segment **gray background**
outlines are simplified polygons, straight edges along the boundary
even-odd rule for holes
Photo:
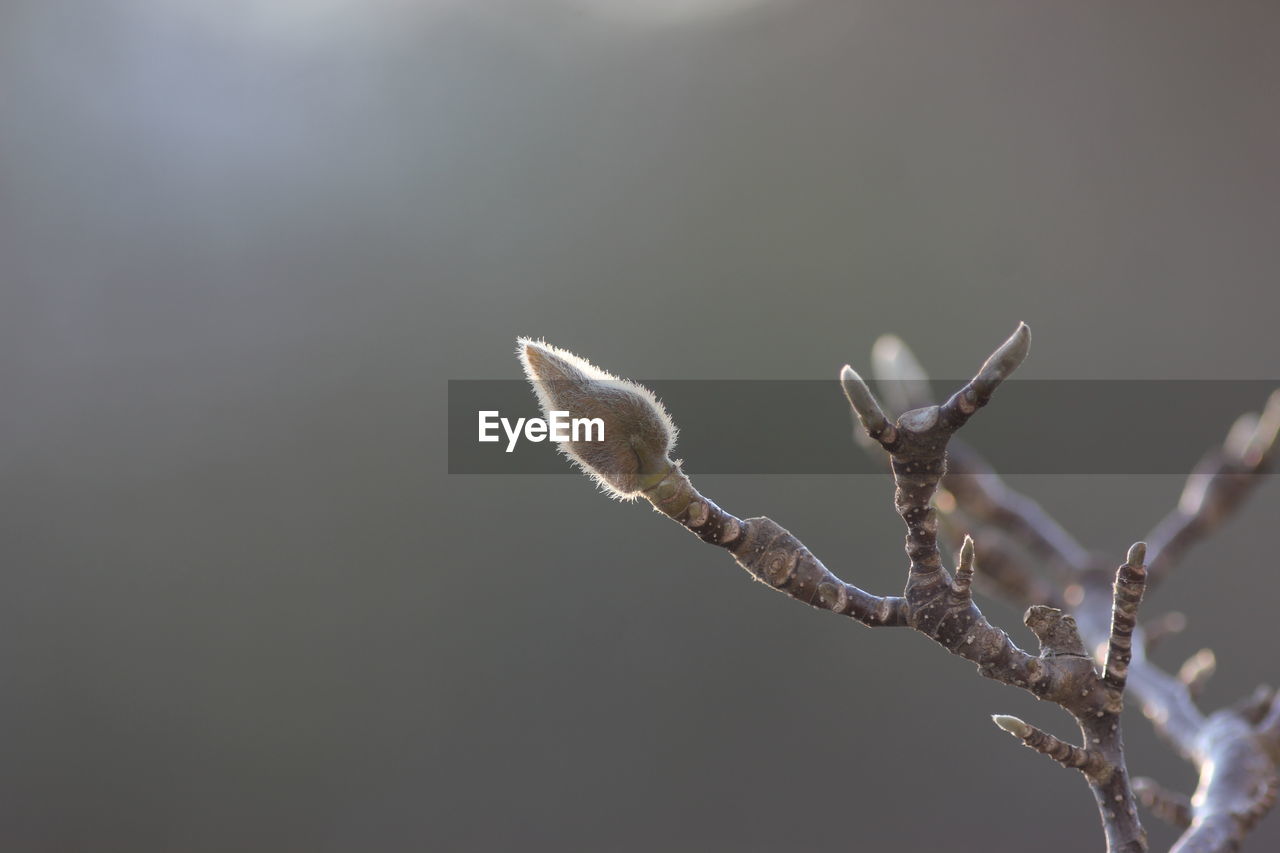
[[[1101,850],[1095,809],[1083,783],[993,728],[988,713],[1016,713],[1067,736],[1066,716],[981,678],[916,634],[867,630],[776,597],[646,507],[608,502],[579,476],[448,476],[445,451],[446,379],[516,378],[515,335],[544,335],[625,375],[676,378],[827,378],[846,360],[865,367],[876,334],[900,332],[938,375],[964,375],[1022,319],[1036,335],[1024,378],[1276,378],[1280,203],[1279,6],[1267,3],[644,2],[637,0],[59,2],[9,1],[0,10],[0,548],[0,846],[15,851],[765,850]],[[1146,610],[1188,609],[1192,628],[1160,657],[1169,664],[1210,643],[1222,663],[1207,700],[1224,705],[1276,673],[1272,623],[1279,594],[1273,540],[1280,490],[1273,478],[1222,538],[1199,550]],[[795,531],[838,572],[881,594],[900,588],[904,560],[888,482],[876,476],[698,478],[700,488],[738,515],[768,514]],[[1018,479],[1095,547],[1117,556],[1177,500],[1178,477],[1054,477]],[[1193,781],[1135,712],[1128,728],[1131,768],[1187,789]],[[1116,431],[1138,437],[1179,412],[1115,411]],[[995,604],[987,612],[1026,644],[1017,615]],[[1271,818],[1250,849],[1275,848],[1280,819]],[[1173,836],[1149,819],[1157,848]]]

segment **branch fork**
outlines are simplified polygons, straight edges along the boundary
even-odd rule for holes
[[[872,353],[891,401],[910,408],[891,421],[861,376],[848,365],[840,373],[841,387],[872,446],[886,451],[895,482],[894,504],[906,527],[907,577],[902,595],[874,595],[836,576],[791,533],[767,517],[739,519],[700,493],[670,454],[677,432],[666,411],[647,389],[604,372],[577,356],[540,341],[521,339],[519,354],[544,411],[584,409],[604,420],[608,440],[597,447],[563,442],[560,449],[613,496],[626,500],[641,498],[705,542],[726,550],[753,578],[804,604],[853,618],[868,627],[909,627],[977,666],[981,674],[1059,705],[1075,719],[1082,743],[1074,745],[1013,716],[995,715],[994,722],[1030,748],[1082,773],[1097,803],[1110,853],[1146,851],[1147,838],[1136,811],[1138,802],[1188,828],[1174,851],[1228,851],[1274,802],[1280,751],[1280,707],[1274,691],[1263,691],[1239,707],[1201,716],[1190,697],[1213,669],[1211,654],[1201,653],[1185,666],[1181,681],[1148,664],[1136,616],[1145,591],[1166,574],[1178,555],[1222,521],[1253,486],[1249,476],[1269,465],[1280,427],[1280,391],[1272,397],[1262,415],[1241,420],[1222,447],[1203,462],[1178,507],[1150,535],[1151,546],[1137,542],[1114,573],[1100,570],[1091,556],[1035,503],[1008,488],[979,456],[952,438],[1028,356],[1031,333],[1022,323],[967,383],[940,405],[928,401],[924,371],[897,338],[882,338]],[[1201,772],[1200,788],[1190,801],[1147,780],[1130,784],[1119,719],[1127,688],[1135,689],[1147,715]],[[986,619],[972,597],[974,582],[1027,609],[1024,622],[1040,642],[1039,654],[1031,655]],[[954,576],[944,567],[939,546],[939,503],[948,509],[943,531],[959,542]],[[1013,540],[1050,566],[1058,585],[1042,579],[1026,565]],[[1164,619],[1164,633],[1182,629],[1186,620]],[[1098,647],[1101,670],[1089,651]]]
[[[1137,580],[1123,566],[1114,583],[1083,548],[1035,503],[1007,486],[973,450],[953,442],[944,486],[950,499],[942,528],[954,540],[976,532],[981,552],[996,556],[979,560],[977,579],[983,588],[1014,604],[1066,606],[1077,618],[1084,641],[1104,659],[1104,678],[1133,692],[1152,723],[1201,774],[1194,798],[1166,790],[1151,780],[1135,780],[1133,787],[1144,807],[1185,831],[1173,849],[1177,853],[1214,853],[1237,850],[1248,832],[1275,802],[1280,749],[1280,717],[1274,689],[1263,687],[1245,701],[1205,716],[1193,702],[1217,664],[1210,650],[1193,655],[1174,678],[1159,669],[1146,658],[1162,639],[1186,629],[1187,618],[1179,613],[1166,614],[1142,631],[1132,625]],[[1212,450],[1190,476],[1178,506],[1148,535],[1146,591],[1167,577],[1178,561],[1194,546],[1226,522],[1273,464],[1280,430],[1280,391],[1271,394],[1261,414],[1239,417],[1220,448]],[[893,353],[877,363],[877,377],[887,388],[924,387],[926,377],[905,346],[895,338],[883,338],[872,351]],[[1065,593],[1033,571],[1022,552],[1008,546],[1014,541],[1047,565]],[[1104,620],[1110,603],[1111,624]]]

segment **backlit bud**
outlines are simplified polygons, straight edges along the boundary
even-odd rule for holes
[[[678,431],[663,406],[648,388],[614,376],[576,355],[542,341],[520,338],[517,353],[546,417],[553,411],[568,411],[570,418],[599,418],[604,424],[603,441],[559,441],[560,449],[607,492],[621,499],[634,499],[643,490],[656,484],[672,465],[669,455]]]

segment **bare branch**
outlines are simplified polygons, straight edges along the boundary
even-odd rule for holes
[[[1280,765],[1280,702],[1274,689],[1265,687],[1255,693],[1253,707],[1239,711],[1246,720],[1251,721],[1256,717],[1256,729],[1273,761]],[[1264,702],[1259,700],[1259,693],[1269,694],[1269,699]]]
[[[1184,662],[1177,675],[1178,680],[1185,685],[1192,698],[1198,698],[1206,684],[1215,672],[1217,664],[1216,657],[1212,650],[1206,648],[1197,652]]]
[[[896,486],[895,506],[907,527],[906,549],[910,562],[906,591],[908,623],[951,651],[978,663],[983,675],[1023,688],[1060,705],[1075,717],[1090,748],[1087,754],[1035,729],[1024,740],[1047,748],[1084,769],[1102,818],[1109,851],[1145,851],[1147,845],[1128,778],[1120,732],[1123,680],[1117,686],[1097,676],[1072,617],[1053,607],[1032,606],[1024,619],[1042,643],[1040,657],[1030,660],[984,618],[970,599],[967,580],[962,586],[964,597],[958,601],[954,584],[942,565],[937,542],[938,520],[933,499],[946,468],[947,448],[953,434],[981,407],[1027,355],[1031,334],[1023,324],[984,364],[978,375],[943,404],[910,410],[898,417],[895,441],[883,444],[888,449]],[[981,639],[998,655],[983,654],[968,644]],[[1141,549],[1136,549],[1133,573],[1141,573]]]
[[[1233,709],[1249,722],[1258,727],[1259,731],[1265,733],[1268,727],[1268,716],[1276,712],[1277,716],[1275,723],[1280,725],[1280,709],[1275,708],[1277,690],[1269,685],[1263,684],[1256,688],[1254,693],[1234,705]],[[1276,734],[1280,734],[1279,728]]]
[[[1111,629],[1103,679],[1119,693],[1124,690],[1132,654],[1132,636],[1136,622],[1137,609],[1142,599],[1146,581],[1146,572],[1143,563],[1146,551],[1145,543],[1134,543],[1130,549],[1125,563],[1119,567],[1114,584]]]
[[[1236,807],[1226,806],[1231,797],[1198,798],[1201,820],[1177,850],[1231,850],[1274,797],[1273,784],[1256,768],[1236,774],[1225,774],[1261,751],[1256,736],[1235,754],[1221,746],[1207,757],[1201,739],[1216,716],[1206,719],[1191,700],[1211,672],[1210,658],[1200,655],[1183,675],[1187,684],[1164,674],[1141,658],[1136,663],[1136,688],[1148,717],[1201,772],[1203,787],[1218,768],[1214,790],[1223,788],[1235,795],[1252,784],[1251,793],[1237,797]],[[1280,394],[1271,397],[1262,417],[1246,417],[1236,424],[1221,450],[1211,455],[1191,477],[1179,508],[1151,534],[1153,555],[1146,585],[1163,576],[1181,553],[1215,529],[1257,484],[1256,474],[1266,470],[1275,455],[1276,435],[1280,427]],[[963,514],[1010,532],[1035,551],[1070,568],[1075,577],[1083,577],[1092,563],[1087,553],[1037,505],[1007,487],[975,452],[953,441],[944,485]],[[989,580],[1002,597],[1016,602],[1029,600],[1037,578],[998,540],[983,537],[984,530],[956,525],[978,539],[978,553],[996,555],[996,572],[987,573],[987,562],[979,560],[979,580]],[[1107,672],[1120,679],[1125,637],[1110,631],[1101,636],[1112,661]],[[1157,623],[1150,645],[1185,625],[1185,619],[1177,613]],[[1101,634],[1099,620],[1089,618],[1092,637]],[[1248,781],[1225,784],[1223,776],[1240,776]],[[1075,612],[1088,612],[1092,604],[1087,599]],[[1273,772],[1280,755],[1273,755],[1269,772]],[[1280,753],[1280,737],[1277,733],[1274,751]],[[902,353],[894,353],[894,361],[905,361]]]
[[[955,497],[959,508],[976,519],[1006,530],[1037,553],[1073,570],[1081,570],[1090,564],[1090,557],[1087,551],[1034,501],[1008,486],[971,447],[956,441],[951,449],[947,476],[943,484]]]
[[[1177,828],[1186,830],[1191,824],[1191,802],[1187,796],[1167,789],[1148,777],[1138,777],[1133,780],[1133,787],[1140,803],[1158,817]]]
[[[1280,392],[1273,394],[1261,416],[1240,419],[1224,443],[1192,476],[1179,507],[1151,534],[1151,564],[1144,566],[1144,543],[1136,543],[1113,576],[1095,566],[1085,551],[1035,503],[1007,487],[977,455],[950,440],[1026,357],[1031,336],[1022,324],[967,383],[941,406],[928,405],[923,372],[900,340],[886,338],[877,344],[876,363],[891,404],[919,403],[891,423],[860,376],[848,366],[841,373],[841,386],[865,430],[888,453],[896,487],[894,503],[907,528],[908,576],[903,596],[875,596],[835,576],[793,535],[768,518],[738,519],[698,493],[670,454],[676,429],[651,393],[542,342],[522,341],[521,355],[544,407],[578,408],[603,419],[610,439],[599,447],[562,446],[562,450],[618,497],[643,497],[704,541],[726,549],[754,577],[802,603],[852,617],[869,626],[908,626],[976,665],[981,674],[1053,702],[1072,714],[1081,730],[1084,746],[1074,746],[1014,717],[998,716],[995,721],[1030,747],[1084,773],[1099,808],[1110,853],[1146,851],[1147,841],[1136,811],[1135,787],[1152,810],[1188,828],[1174,851],[1204,853],[1233,850],[1274,801],[1280,752],[1280,705],[1273,690],[1264,687],[1239,705],[1204,716],[1192,700],[1215,665],[1211,652],[1197,653],[1175,679],[1146,660],[1146,649],[1186,623],[1175,613],[1157,621],[1146,640],[1134,627],[1143,592],[1192,544],[1214,529],[1237,506],[1272,459],[1280,426]],[[1190,802],[1148,781],[1130,785],[1118,721],[1127,689],[1139,698],[1147,718],[1200,773],[1199,788]],[[1030,604],[1024,620],[1041,642],[1038,657],[1021,649],[986,619],[971,597],[974,579],[1011,601]],[[1007,534],[1064,570],[1072,585],[1065,596],[1033,572],[1005,538]],[[963,535],[954,579],[943,566],[938,546],[939,515],[934,496],[959,508],[949,519],[950,533]],[[1106,656],[1101,676],[1095,668],[1089,647]],[[996,529],[968,529],[970,519]]]
[[[981,560],[977,562],[975,578],[978,587],[983,593],[1003,600],[1015,606],[1024,607],[1036,604],[1044,604],[1062,609],[1067,606],[1060,589],[1032,570],[1023,554],[1016,549],[1006,533],[993,527],[975,527],[965,514],[950,508],[954,501],[949,492],[941,491],[935,504],[939,510],[939,528],[949,541],[958,541],[967,536],[974,539],[977,552],[981,554]]]
[[[959,428],[976,411],[987,404],[997,387],[1019,367],[1029,353],[1031,338],[1029,329],[1025,323],[1020,323],[1014,333],[984,363],[975,377],[958,391],[941,406],[942,420],[953,424],[951,431]]]
[[[1078,571],[1089,564],[1089,554],[1034,501],[1009,487],[976,452],[961,441],[953,440],[949,445],[948,468],[942,485],[955,496],[960,509],[976,520],[999,527],[1043,556]],[[876,378],[891,408],[900,411],[928,406],[932,402],[926,373],[905,343],[896,336],[886,335],[877,340],[872,351]]]
[[[1210,716],[1199,735],[1197,749],[1200,759],[1200,782],[1192,801],[1192,824],[1170,853],[1212,853],[1237,850],[1244,837],[1274,804],[1276,793],[1275,757],[1266,750],[1265,738],[1234,710],[1225,709]]]
[[[619,379],[571,353],[540,341],[520,340],[520,356],[545,412],[560,409],[603,419],[605,440],[600,442],[561,442],[561,449],[585,471],[615,495],[627,498],[642,497],[705,541],[729,550],[744,569],[771,587],[809,605],[851,617],[869,626],[893,626],[906,624],[902,598],[874,596],[836,577],[790,533],[768,518],[738,519],[698,493],[669,455],[677,432],[667,413],[647,388]]]
[[[1185,615],[1177,610],[1166,613],[1144,626],[1145,646],[1148,653],[1152,651],[1166,639],[1184,631],[1187,626],[1187,619]]]
[[[993,715],[992,719],[1000,728],[1020,739],[1026,746],[1051,758],[1066,767],[1080,770],[1088,775],[1096,772],[1105,764],[1101,757],[1083,748],[1069,744],[1052,735],[1013,716],[1001,715]]]
[[[1208,536],[1230,517],[1260,482],[1259,475],[1268,471],[1275,455],[1277,435],[1280,431],[1280,389],[1271,394],[1261,415],[1246,414],[1236,421],[1222,446],[1209,452],[1188,478],[1178,505],[1149,533],[1151,585],[1159,584],[1188,549]]]
[[[1141,644],[1135,644],[1126,686],[1141,700],[1145,714],[1157,728],[1200,773],[1200,783],[1192,803],[1190,827],[1172,850],[1178,853],[1222,853],[1237,850],[1243,838],[1274,801],[1276,768],[1280,750],[1270,748],[1264,722],[1259,722],[1272,694],[1264,689],[1239,707],[1220,710],[1206,717],[1195,705],[1188,686],[1147,662]],[[1083,605],[1076,611],[1087,640],[1095,642],[1101,634],[1101,620],[1094,618],[1101,592],[1093,585],[1086,592]]]
[[[842,368],[840,379],[845,395],[868,435],[874,440],[887,448],[895,443],[897,436],[897,430],[887,419],[869,388],[859,375],[850,366],[846,365]]]
[[[739,564],[754,577],[776,590],[808,605],[850,617],[870,627],[899,627],[907,624],[907,612],[903,598],[875,596],[835,576],[795,537],[771,519],[759,517],[742,520],[725,511],[696,491],[688,477],[673,463],[667,474],[657,485],[643,493],[656,509],[681,524],[705,542],[727,549]]]
[[[848,366],[840,373],[844,392],[867,432],[888,451],[896,487],[895,505],[907,528],[908,579],[903,597],[877,597],[835,576],[793,535],[768,518],[738,519],[699,493],[669,455],[676,429],[649,391],[624,383],[575,356],[542,343],[522,341],[521,355],[544,408],[584,408],[603,420],[608,440],[599,447],[561,447],[589,473],[622,498],[641,496],[704,541],[727,549],[744,569],[773,588],[806,604],[852,617],[869,626],[911,626],[951,652],[976,664],[981,674],[1054,702],[1073,714],[1090,748],[1086,751],[1033,731],[1026,741],[1085,771],[1102,817],[1110,852],[1146,850],[1146,842],[1127,777],[1119,730],[1120,693],[1101,680],[1088,657],[1072,617],[1053,607],[1031,607],[1025,619],[1042,643],[1039,657],[1032,657],[986,619],[971,598],[976,549],[970,539],[963,543],[955,580],[943,568],[937,542],[938,523],[933,499],[945,470],[948,441],[1026,357],[1031,339],[1024,323],[983,365],[976,376],[942,405],[909,410],[891,425],[863,380]]]

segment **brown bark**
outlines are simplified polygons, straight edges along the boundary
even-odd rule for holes
[[[1194,798],[1168,791],[1149,779],[1138,786],[1141,801],[1155,814],[1186,831],[1172,849],[1176,853],[1215,853],[1240,849],[1247,834],[1275,801],[1280,747],[1280,705],[1273,690],[1264,689],[1235,708],[1224,708],[1205,716],[1193,700],[1213,670],[1213,654],[1205,649],[1183,665],[1178,677],[1170,676],[1150,662],[1146,654],[1163,636],[1186,628],[1182,614],[1167,614],[1149,631],[1133,630],[1127,685],[1156,727],[1201,775]],[[1032,554],[1044,560],[1062,584],[1086,642],[1096,649],[1108,640],[1106,616],[1112,597],[1105,570],[1035,503],[1007,486],[972,449],[954,444],[949,471],[943,483],[954,509],[945,528],[958,538],[974,528],[996,543],[1003,534],[1022,542]],[[1280,422],[1280,394],[1272,393],[1261,416],[1246,415],[1238,420],[1221,447],[1210,452],[1189,478],[1180,503],[1149,535],[1148,586],[1166,578],[1189,548],[1220,527],[1255,487],[1274,459]],[[996,576],[983,585],[1007,601],[1023,606],[1059,600],[1058,592],[1010,548],[999,549]],[[978,559],[980,582],[986,563]]]
[[[1202,653],[1185,667],[1180,681],[1147,661],[1147,635],[1137,626],[1137,610],[1147,586],[1166,576],[1178,557],[1228,517],[1270,462],[1280,421],[1280,391],[1260,417],[1244,418],[1194,475],[1179,507],[1153,531],[1150,565],[1146,564],[1147,545],[1136,543],[1116,572],[1105,569],[1037,504],[1007,487],[979,456],[951,439],[1028,355],[1030,333],[1022,324],[970,381],[940,406],[923,399],[924,373],[900,340],[883,338],[874,354],[891,400],[915,405],[894,420],[886,416],[864,381],[846,365],[841,384],[868,437],[887,452],[895,484],[894,505],[906,526],[907,580],[901,596],[876,596],[836,576],[793,535],[767,517],[739,519],[700,493],[668,454],[676,429],[649,391],[616,378],[578,358],[541,342],[521,341],[521,358],[546,410],[588,400],[591,412],[603,416],[612,439],[604,448],[561,446],[589,474],[622,498],[642,497],[706,542],[725,549],[756,579],[805,604],[851,617],[869,627],[909,627],[977,666],[980,674],[1057,704],[1073,716],[1081,732],[1081,744],[1071,744],[1014,717],[996,715],[995,723],[1034,750],[1081,772],[1095,797],[1110,853],[1146,851],[1147,839],[1138,816],[1136,789],[1152,812],[1187,828],[1174,851],[1204,853],[1234,850],[1274,801],[1280,749],[1280,705],[1273,691],[1263,691],[1238,706],[1203,715],[1192,696],[1212,671],[1212,656]],[[1176,750],[1200,770],[1200,787],[1190,801],[1147,780],[1130,784],[1119,718],[1129,689]],[[1040,641],[1037,655],[1023,650],[982,614],[971,593],[974,584],[1028,609],[1023,620]],[[939,502],[949,511],[943,529],[960,548],[955,576],[944,567],[939,547]],[[1027,565],[1020,548],[1047,564],[1048,579]],[[1180,620],[1165,618],[1163,631],[1180,630]]]

